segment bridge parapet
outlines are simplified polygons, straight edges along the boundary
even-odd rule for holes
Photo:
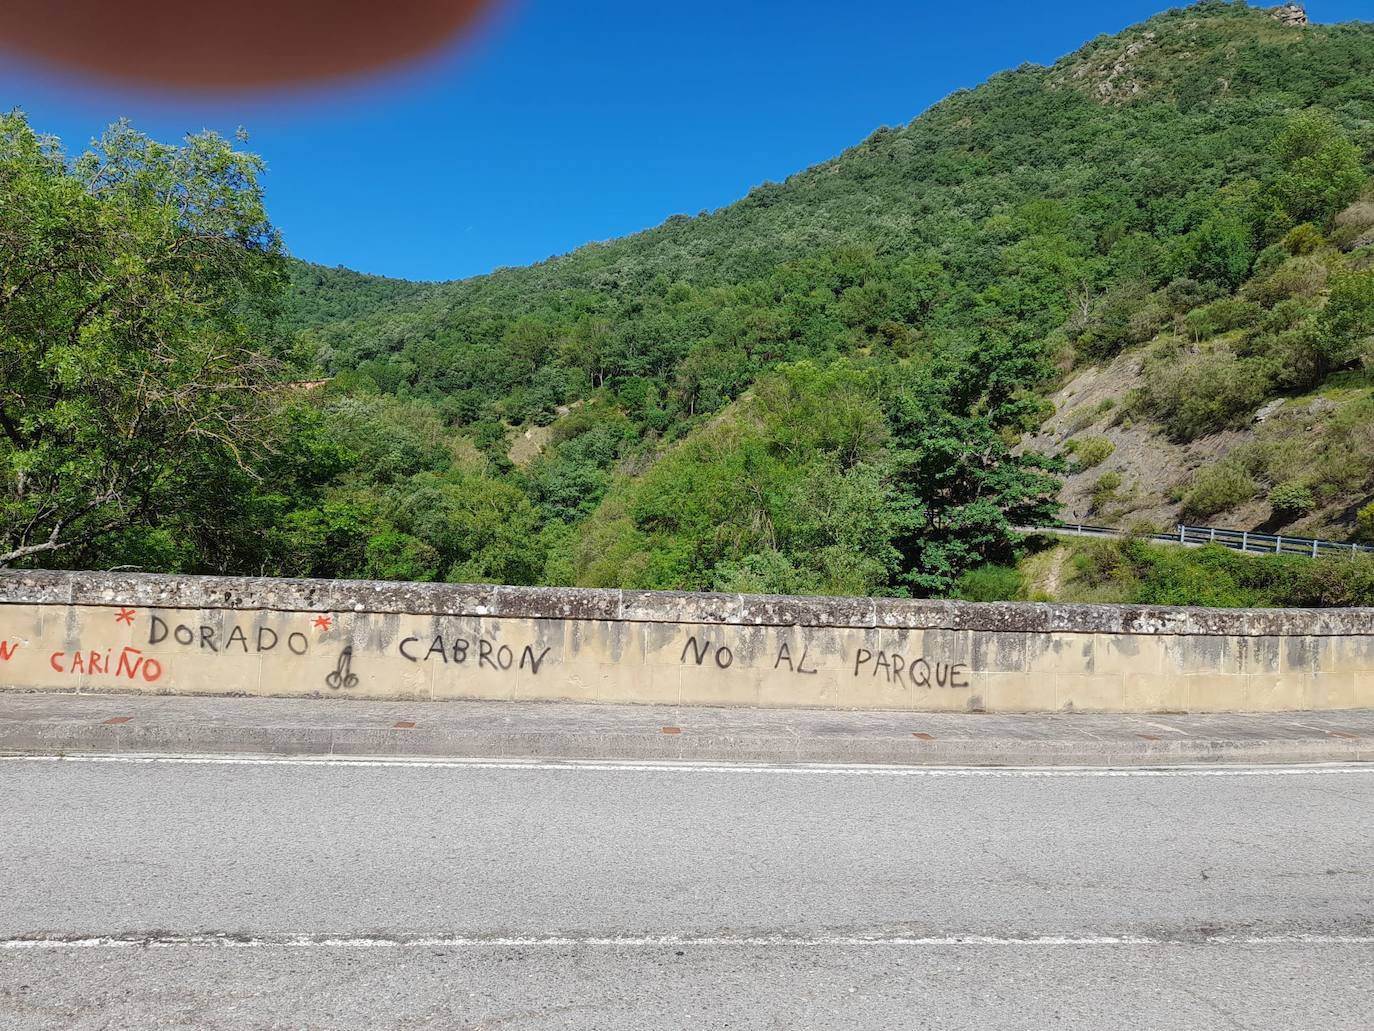
[[[1216,610],[1045,604],[982,604],[884,599],[798,598],[547,588],[10,571],[0,574],[0,689],[429,700],[475,698],[946,711],[1261,711],[1374,708],[1374,610]]]

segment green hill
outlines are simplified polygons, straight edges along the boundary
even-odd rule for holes
[[[1193,513],[1229,511],[1207,492],[1269,496],[1338,535],[1361,532],[1357,514],[1374,497],[1374,448],[1363,434],[1374,318],[1374,192],[1374,24],[1289,26],[1265,9],[1207,0],[1088,44],[1050,67],[1027,65],[948,98],[903,127],[884,128],[830,162],[754,189],[738,203],[534,265],[458,282],[418,285],[294,263],[285,320],[300,380],[330,380],[301,403],[295,432],[258,487],[216,518],[254,531],[229,551],[160,544],[147,564],[305,574],[791,592],[941,594],[960,590],[972,569],[1013,564],[1025,553],[1012,525],[1053,517],[1063,472],[1069,506],[1096,504],[1128,523],[1131,486],[1172,495],[1147,515],[1194,493]],[[1339,484],[1306,475],[1312,465],[1292,442],[1236,458],[1218,474],[1189,457],[1164,485],[1145,460],[1158,450],[1217,440],[1211,464],[1224,464],[1268,400],[1320,394],[1341,387],[1340,427],[1316,430]],[[1114,393],[1109,375],[1088,412],[1069,409],[1078,377],[1134,362]],[[144,543],[121,539],[123,561]]]
[[[890,321],[915,333],[1015,318],[1028,334],[1044,335],[1064,324],[1072,297],[1062,286],[1076,278],[1088,291],[1146,270],[1166,273],[1164,255],[1143,253],[1199,227],[1247,183],[1278,171],[1271,143],[1295,113],[1319,107],[1364,151],[1369,147],[1374,71],[1370,25],[1284,27],[1264,11],[1213,1],[1170,12],[1115,37],[1098,39],[1050,68],[1026,66],[949,98],[903,128],[883,129],[831,162],[756,189],[736,205],[694,218],[676,217],[652,230],[534,266],[410,292],[367,289],[368,309],[360,314],[317,303],[321,290],[346,295],[333,274],[298,278],[298,303],[315,315],[327,362],[350,369],[372,360],[413,362],[405,381],[418,394],[478,389],[484,403],[498,403],[536,378],[488,369],[468,352],[512,349],[510,336],[543,331],[553,339],[541,357],[582,373],[595,385],[645,373],[667,380],[696,345],[743,351],[735,381],[768,364],[717,330],[733,328],[675,315],[693,302],[789,314],[780,297],[824,288],[843,295],[864,286],[819,334],[790,322],[758,329],[773,336],[811,336],[787,355],[870,343],[875,322]],[[562,337],[597,318],[608,322],[608,339],[569,345]],[[1059,281],[1044,295],[1027,258]]]
[[[955,421],[995,414],[983,429],[1012,444],[1054,409],[1032,401],[1078,369],[1165,340],[1141,389],[1108,405],[1179,440],[1222,430],[1275,396],[1318,388],[1333,373],[1361,376],[1363,271],[1374,206],[1360,205],[1374,139],[1374,25],[1286,26],[1265,10],[1214,1],[1165,13],[1118,36],[1098,39],[1050,67],[1025,66],[944,101],[904,127],[883,129],[831,162],[755,189],[740,203],[533,266],[421,289],[370,282],[358,310],[337,307],[352,291],[335,273],[299,268],[295,303],[314,317],[309,335],[342,392],[376,391],[428,408],[483,449],[499,482],[518,485],[543,536],[544,567],[533,579],[639,586],[858,591],[949,590],[953,578],[981,560],[1008,561],[1013,547],[995,523],[966,511],[988,488],[962,484],[943,509],[930,503],[951,489],[938,465],[962,460],[932,440],[969,425],[909,426],[910,409],[946,405]],[[992,350],[1000,360],[973,375],[1004,379],[992,401],[973,386],[931,387]],[[1334,282],[1357,308],[1339,331],[1323,304]],[[1371,487],[1366,467],[1340,498],[1351,511]],[[505,467],[514,438],[522,469]],[[1064,441],[1042,435],[1036,443],[1053,452]]]

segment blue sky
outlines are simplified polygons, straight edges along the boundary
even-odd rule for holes
[[[285,96],[169,97],[72,82],[41,69],[0,66],[0,104],[25,108],[37,128],[59,135],[74,150],[119,115],[164,140],[206,127],[229,133],[242,124],[269,165],[268,204],[294,255],[321,263],[416,279],[451,279],[530,262],[653,225],[672,215],[722,207],[766,179],[778,180],[856,143],[879,125],[904,123],[950,92],[1026,61],[1049,62],[1096,35],[1119,30],[1168,6],[1165,0],[941,2],[872,0],[830,5],[810,0],[701,0],[658,3],[626,0],[511,0],[473,38],[413,68],[379,79]],[[1366,0],[1311,0],[1312,18],[1332,22],[1370,16]]]

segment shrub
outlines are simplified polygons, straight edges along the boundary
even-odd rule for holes
[[[1148,390],[1142,387],[1135,387],[1127,391],[1111,423],[1114,426],[1128,427],[1136,418],[1147,418],[1153,413],[1154,405],[1154,400]]]
[[[1252,279],[1242,290],[1242,297],[1270,308],[1284,299],[1317,296],[1327,287],[1328,269],[1319,259],[1309,256],[1292,258],[1285,262],[1268,277]]]
[[[1362,200],[1356,202],[1345,209],[1336,216],[1335,224],[1342,229],[1353,229],[1359,232],[1374,228],[1374,201],[1368,200]]]
[[[1269,361],[1269,366],[1273,371],[1275,386],[1287,390],[1305,391],[1318,386],[1331,371],[1335,357],[1332,352],[1333,338],[1312,325],[1303,325],[1270,337],[1257,338],[1253,343]]]
[[[1126,338],[1129,343],[1143,343],[1153,338],[1170,320],[1171,312],[1164,299],[1157,295],[1153,295],[1144,300],[1138,308],[1131,314],[1126,326]]]
[[[1153,545],[1138,541],[1096,541],[1075,543],[1072,576],[1064,583],[1072,600],[1115,601],[1138,604],[1225,607],[1348,607],[1374,603],[1374,561],[1364,556],[1312,560],[1304,557],[1243,555],[1216,545],[1192,549]]]
[[[1235,507],[1254,498],[1259,491],[1258,484],[1241,468],[1226,461],[1202,469],[1195,477],[1192,484],[1183,496],[1181,514],[1185,520],[1205,519]]]
[[[1368,541],[1374,540],[1374,503],[1371,503],[1360,510],[1357,515],[1356,534],[1360,539]]]
[[[1239,358],[1228,349],[1220,348],[1181,360],[1162,360],[1150,366],[1147,410],[1163,424],[1171,437],[1180,441],[1189,441],[1239,422],[1255,410],[1267,397],[1272,386],[1269,362],[1259,358]]]
[[[440,557],[435,549],[428,544],[408,534],[393,530],[386,530],[368,539],[366,546],[366,563],[364,574],[370,580],[431,582],[437,579],[440,571]]]
[[[1133,574],[1123,552],[1122,546],[1118,541],[1099,540],[1095,541],[1076,542],[1073,551],[1073,579],[1080,585],[1093,589],[1115,584],[1120,588],[1122,581],[1133,581]]]
[[[1277,485],[1269,493],[1268,500],[1276,516],[1290,520],[1309,513],[1316,508],[1316,499],[1311,489],[1305,484],[1299,481],[1288,481]]]
[[[1245,558],[1218,545],[1208,545],[1198,549],[1151,547],[1135,542],[1124,548],[1132,560],[1139,585],[1133,601],[1144,604],[1180,606],[1185,605],[1232,608],[1252,606],[1260,600],[1254,592],[1246,591],[1235,579],[1236,562],[1244,562]]]
[[[1236,298],[1224,298],[1189,313],[1183,320],[1184,326],[1196,340],[1204,340],[1232,330],[1252,326],[1260,321],[1264,313],[1257,304]]]
[[[988,565],[971,570],[963,574],[956,583],[953,596],[957,599],[972,602],[1014,601],[1024,597],[1024,580],[1019,570],[1013,567],[993,565]]]
[[[1127,534],[1134,538],[1144,538],[1165,532],[1166,528],[1147,519],[1135,519],[1126,528]]]
[[[1369,500],[1369,484],[1374,481],[1374,398],[1367,397],[1346,403],[1329,412],[1320,411],[1324,406],[1313,403],[1304,422],[1312,427],[1293,443],[1289,463],[1275,472],[1271,478],[1277,480],[1300,478],[1311,485],[1319,499],[1344,502],[1348,506]]]
[[[1067,446],[1069,451],[1076,457],[1071,471],[1080,472],[1095,467],[1115,453],[1115,446],[1108,438],[1101,436],[1090,436],[1069,441]]]
[[[1278,303],[1266,314],[1261,324],[1264,331],[1272,333],[1280,333],[1297,327],[1307,322],[1317,314],[1318,308],[1312,301],[1305,299],[1289,299]]]
[[[1334,338],[1332,346],[1338,349],[1349,346],[1374,333],[1374,269],[1339,275],[1333,284],[1329,301],[1321,316],[1322,328]]]
[[[1319,249],[1325,242],[1320,229],[1311,223],[1304,223],[1291,230],[1281,242],[1281,246],[1292,256],[1303,256],[1312,254]]]
[[[1091,503],[1092,511],[1099,512],[1117,498],[1117,492],[1123,484],[1122,476],[1116,472],[1108,472],[1099,477],[1093,487],[1091,495]]]
[[[712,589],[721,592],[784,595],[804,595],[821,593],[820,585],[814,573],[797,568],[789,557],[779,552],[770,550],[751,554],[736,562],[720,562],[714,568]]]
[[[1204,284],[1190,278],[1180,278],[1172,281],[1165,289],[1165,297],[1175,313],[1182,314],[1192,310],[1216,298],[1221,291],[1212,284]],[[1282,257],[1276,265],[1282,262]]]
[[[1358,198],[1367,176],[1361,165],[1360,151],[1328,115],[1308,110],[1293,117],[1273,143],[1272,150],[1282,170],[1268,182],[1265,192],[1272,207],[1270,224],[1274,226],[1306,222],[1324,222]]]
[[[1069,435],[1078,433],[1092,425],[1097,421],[1098,413],[1087,406],[1083,406],[1072,411],[1066,415],[1062,424],[1063,432]]]
[[[1100,360],[1113,357],[1127,346],[1148,341],[1167,323],[1171,310],[1163,297],[1147,293],[1139,285],[1131,284],[1110,289],[1097,303],[1082,329],[1074,336],[1078,351],[1089,358]]]
[[[1257,258],[1252,274],[1253,278],[1257,280],[1265,278],[1271,275],[1291,257],[1288,251],[1278,243],[1264,249]]]

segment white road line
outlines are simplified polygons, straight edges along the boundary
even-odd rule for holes
[[[211,935],[116,936],[0,939],[0,951],[89,949],[194,948],[254,949],[269,948],[312,949],[375,949],[429,947],[484,948],[587,947],[632,948],[673,947],[909,947],[934,948],[963,947],[1079,947],[1200,945],[1221,946],[1374,946],[1374,935],[1281,935],[1172,937],[1123,935],[1000,936],[968,935],[925,937],[881,936],[806,936],[776,935],[712,936],[678,935],[577,936],[563,935],[506,937],[451,936],[397,937],[294,935],[266,937]]]
[[[293,766],[344,769],[392,768],[596,772],[886,776],[935,778],[946,777],[1036,778],[1070,777],[1147,778],[1188,776],[1211,777],[1374,776],[1374,763],[1255,766],[1095,767],[1091,766],[1036,767],[921,767],[876,765],[728,763],[649,761],[455,759],[391,758],[128,755],[76,754],[59,756],[0,756],[0,763],[85,763],[145,765]]]

